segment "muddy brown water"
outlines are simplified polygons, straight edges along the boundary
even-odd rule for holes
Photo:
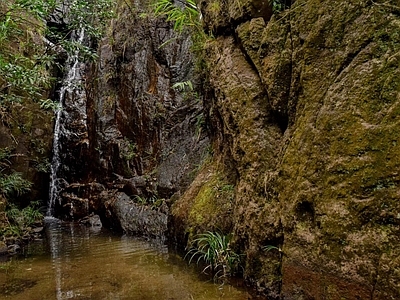
[[[0,263],[0,299],[26,300],[33,299],[45,300],[50,299],[131,299],[146,300],[215,299],[227,299],[231,300],[254,299],[244,288],[227,284],[221,285],[215,284],[203,275],[199,275],[200,270],[194,265],[189,266],[179,255],[170,250],[161,241],[149,241],[138,238],[118,235],[104,229],[94,229],[71,223],[64,223],[53,221],[46,227],[46,237],[42,240],[33,242],[23,249],[23,253]]]

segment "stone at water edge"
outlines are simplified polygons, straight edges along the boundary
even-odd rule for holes
[[[4,242],[0,242],[0,255],[7,254],[8,252],[8,248],[7,246]]]
[[[96,215],[92,213],[92,214],[83,218],[78,222],[87,226],[98,227],[102,227],[102,223],[100,219],[99,215]]]

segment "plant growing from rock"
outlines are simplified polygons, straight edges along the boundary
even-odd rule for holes
[[[187,30],[191,30],[192,50],[196,55],[198,60],[197,64],[201,65],[203,60],[205,44],[212,36],[212,34],[206,34],[203,30],[201,22],[201,13],[194,0],[180,0],[176,1],[164,0],[155,0],[153,7],[153,11],[156,17],[165,17],[167,21],[172,22],[174,30],[181,33]],[[160,47],[162,47],[166,45],[176,38],[173,38],[163,43]],[[202,68],[198,67],[199,71]]]
[[[174,1],[166,0],[157,0],[154,5],[154,11],[156,16],[166,16],[167,21],[173,22],[174,26],[174,30],[181,32],[186,27],[194,27],[200,30],[200,14],[195,2],[196,1],[190,0],[179,1],[179,5],[175,5]]]
[[[0,235],[4,238],[10,237],[14,237],[21,238],[24,234],[29,232],[29,228],[33,226],[36,223],[41,222],[43,218],[43,214],[38,209],[39,205],[39,201],[32,201],[29,206],[22,209],[13,204],[9,204],[6,214],[8,221],[8,225],[0,229]]]
[[[10,174],[9,175],[0,173],[0,192],[4,195],[8,197],[12,196],[13,195],[19,196],[25,193],[29,192],[32,184],[28,181],[24,179],[23,179],[21,174],[16,172],[14,172]]]
[[[41,212],[38,209],[39,203],[38,201],[34,201],[30,203],[30,205],[22,209],[19,209],[16,205],[12,204],[10,204],[9,208],[6,212],[8,219],[13,225],[17,225],[19,227],[23,229],[31,226],[35,223],[42,220],[43,216]]]
[[[19,196],[30,191],[32,183],[22,177],[22,174],[14,171],[11,171],[8,173],[5,172],[6,169],[10,168],[11,164],[10,160],[12,156],[10,148],[2,148],[0,151],[0,194],[6,198],[10,198],[13,196]]]
[[[140,195],[135,195],[134,198],[136,203],[140,204],[141,205],[146,205],[150,207],[152,208],[150,209],[155,209],[159,208],[164,202],[166,200],[162,198],[158,198],[157,195],[153,195],[149,197],[139,196]]]
[[[215,281],[219,280],[223,280],[237,272],[240,266],[241,255],[235,252],[230,246],[231,239],[229,235],[221,235],[220,233],[208,231],[206,233],[200,234],[193,241],[196,246],[189,250],[186,256],[190,256],[189,264],[195,259],[197,259],[197,265],[203,260],[206,265],[203,270],[204,274],[208,269],[213,276]]]

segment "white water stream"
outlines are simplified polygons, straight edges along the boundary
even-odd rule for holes
[[[81,86],[82,80],[81,70],[82,71],[81,63],[79,60],[79,50],[76,50],[74,54],[69,56],[66,63],[67,72],[59,92],[59,106],[55,113],[55,123],[53,145],[53,157],[51,167],[49,198],[46,216],[50,217],[53,216],[55,204],[59,198],[60,184],[60,180],[58,174],[61,164],[61,158],[60,154],[61,150],[60,137],[65,129],[63,122],[67,119],[65,116],[66,112],[64,110],[66,95],[81,94],[82,90]],[[75,39],[79,44],[83,43],[85,35],[84,29],[81,29],[76,35]]]

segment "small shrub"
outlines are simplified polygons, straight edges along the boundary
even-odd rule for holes
[[[151,207],[151,209],[155,209],[159,208],[164,202],[166,200],[162,198],[158,198],[157,195],[153,195],[149,197],[142,197],[138,195],[135,195],[134,198],[136,203],[140,204],[141,205],[146,205]]]
[[[23,232],[19,226],[13,225],[9,225],[1,229],[0,234],[2,236],[7,238],[8,237],[14,237],[18,238],[22,237],[23,233]]]
[[[121,158],[128,162],[135,158],[137,155],[137,148],[136,144],[127,138],[124,138],[121,142],[120,150],[120,154]]]

